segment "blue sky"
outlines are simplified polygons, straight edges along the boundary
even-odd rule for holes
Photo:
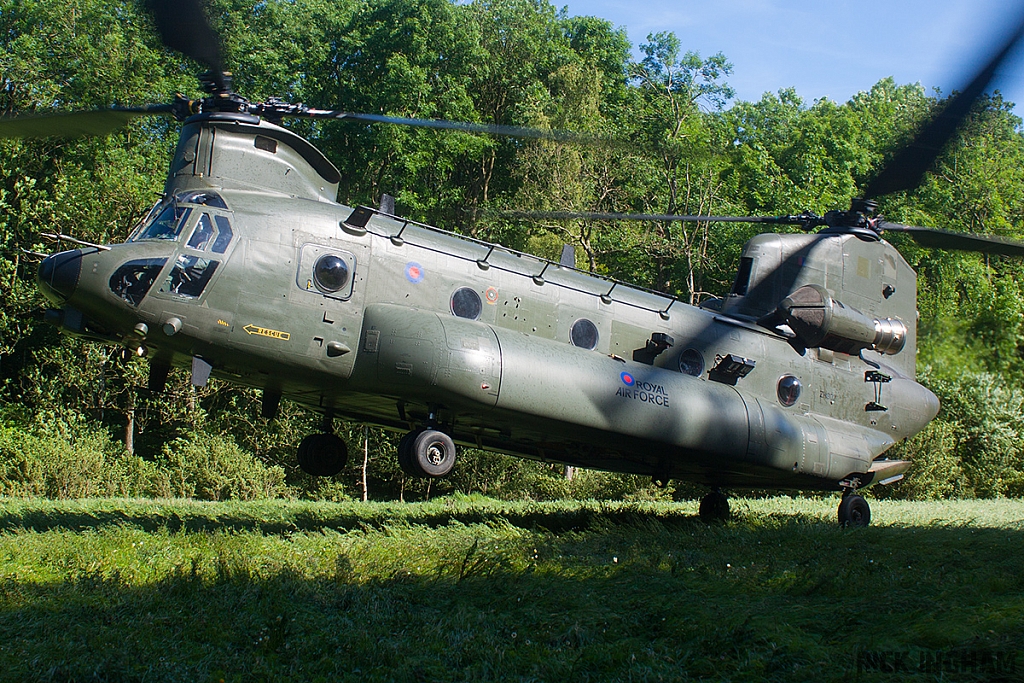
[[[735,67],[729,82],[742,100],[758,100],[765,91],[774,92],[792,85],[807,104],[824,96],[841,103],[885,77],[893,76],[899,84],[920,83],[927,88],[940,87],[945,93],[962,85],[979,65],[980,55],[992,49],[1024,12],[1024,2],[1004,0],[789,0],[722,0],[699,2],[692,0],[552,0],[557,7],[566,7],[570,15],[590,15],[605,18],[617,27],[625,28],[634,46],[646,41],[648,33],[671,30],[680,38],[684,50],[695,50],[705,57],[722,51]],[[1011,62],[1000,70],[992,87],[999,88],[1006,98],[1019,104],[1014,111],[1024,115],[1024,50],[1018,49]]]

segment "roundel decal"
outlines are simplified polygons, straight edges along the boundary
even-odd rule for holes
[[[622,372],[620,376],[624,384],[628,386],[634,386],[636,381],[634,377],[628,372]]]
[[[487,288],[485,292],[485,298],[488,304],[496,304],[498,300],[499,294],[497,289],[493,286]]]
[[[407,280],[414,284],[418,284],[424,279],[424,271],[422,266],[415,262],[410,262],[406,264],[405,273]]]

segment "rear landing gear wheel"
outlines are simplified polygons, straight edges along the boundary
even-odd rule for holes
[[[343,469],[347,462],[347,445],[341,438],[334,434],[328,433],[311,434],[304,438],[298,447],[297,458],[300,468],[308,474],[319,477],[335,475]]]
[[[701,500],[699,508],[699,515],[702,521],[708,524],[726,521],[730,514],[729,502],[727,496],[717,489],[704,496]]]
[[[840,526],[844,528],[851,527],[865,527],[869,525],[871,516],[869,504],[863,497],[857,494],[849,493],[843,496],[838,508],[838,518]]]
[[[402,439],[399,446],[399,464],[406,473],[412,476],[437,478],[449,475],[455,464],[457,451],[454,442],[448,435],[436,430],[427,429],[410,432]]]

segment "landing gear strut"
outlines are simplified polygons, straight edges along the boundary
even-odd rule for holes
[[[854,493],[852,489],[847,489],[844,493],[841,501],[838,507],[838,519],[841,527],[865,527],[869,525],[871,516],[870,512],[870,508],[866,500],[858,494]]]
[[[405,473],[411,476],[436,478],[448,475],[454,467],[457,453],[455,445],[451,437],[444,433],[433,429],[423,429],[410,432],[401,439],[398,449],[399,464]]]
[[[708,524],[727,520],[730,514],[729,502],[727,496],[718,488],[704,496],[701,500],[699,508],[699,515],[702,521]]]
[[[319,477],[335,475],[343,469],[347,462],[348,451],[346,443],[339,437],[333,433],[332,422],[332,417],[328,414],[324,419],[321,433],[309,435],[303,439],[298,448],[297,457],[298,463],[301,469],[308,474]]]

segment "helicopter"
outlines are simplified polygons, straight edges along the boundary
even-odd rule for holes
[[[915,187],[1024,31],[1021,26],[976,77],[894,157],[847,210],[768,217],[534,213],[522,217],[726,221],[800,226],[807,234],[761,234],[745,245],[730,294],[695,306],[665,294],[576,269],[569,250],[558,263],[398,216],[393,205],[349,207],[336,202],[341,173],[313,144],[281,124],[285,118],[352,120],[584,142],[586,137],[514,127],[413,119],[315,109],[274,99],[253,104],[234,91],[220,60],[217,37],[196,1],[149,0],[163,43],[208,67],[200,79],[207,96],[197,101],[180,96],[169,104],[0,120],[0,137],[104,134],[139,116],[172,115],[183,124],[160,200],[121,244],[87,244],[46,256],[38,268],[38,288],[51,305],[44,317],[66,334],[121,347],[149,360],[149,388],[162,391],[172,367],[188,368],[194,386],[204,386],[211,377],[262,391],[262,416],[272,420],[284,398],[323,415],[322,430],[301,440],[296,459],[313,476],[331,476],[346,466],[348,446],[331,429],[340,416],[401,432],[398,463],[412,477],[445,477],[456,465],[460,445],[548,462],[699,483],[712,489],[699,503],[703,520],[723,519],[730,513],[725,488],[842,491],[837,517],[841,526],[869,525],[870,507],[860,490],[901,480],[912,463],[885,456],[890,447],[924,429],[940,410],[937,396],[915,380],[917,274],[882,234],[902,231],[925,246],[1024,256],[1024,242],[890,223],[876,215],[878,197]]]

